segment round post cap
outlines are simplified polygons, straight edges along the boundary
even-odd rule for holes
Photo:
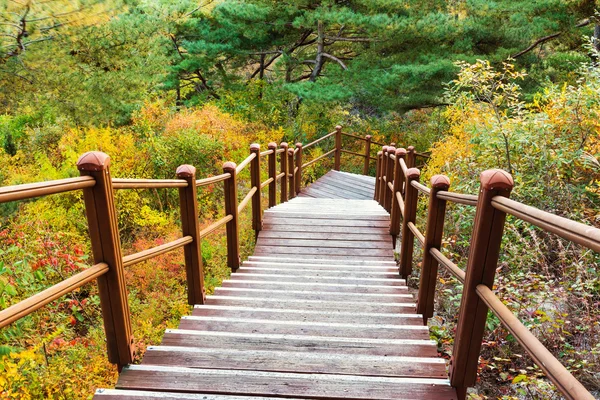
[[[371,135],[367,135],[366,134],[365,139],[370,140],[372,139],[372,136]]]
[[[339,132],[340,131],[342,130],[342,126],[341,125],[337,125],[335,128],[335,130]]]
[[[402,157],[406,156],[406,149],[402,148],[398,148],[397,150],[396,148],[395,154],[398,158],[399,157],[403,158]]]
[[[499,169],[490,169],[482,172],[480,176],[480,180],[482,188],[486,190],[496,189],[507,190],[511,190],[514,186],[514,182],[512,176],[507,172],[503,170]]]
[[[105,153],[98,151],[91,151],[87,152],[80,156],[77,162],[77,166],[78,170],[83,171],[98,171],[105,170],[110,164],[110,157]]]
[[[303,147],[302,143],[298,142],[295,144],[296,148],[301,148]]]
[[[411,153],[414,152],[415,152],[415,147],[413,146],[408,146],[407,148],[407,152]]]
[[[233,170],[234,172],[237,166],[236,163],[231,161],[228,161],[223,164],[223,169],[224,171],[228,171]]]
[[[439,189],[445,189],[449,188],[450,184],[450,181],[448,177],[444,175],[435,175],[431,177],[430,181],[432,188]]]
[[[420,177],[420,173],[419,169],[415,168],[409,168],[407,171],[406,175],[407,179],[414,180],[418,180]]]
[[[195,176],[196,172],[196,168],[192,165],[184,164],[185,165],[181,165],[177,168],[176,173],[177,177],[182,178],[192,177]]]
[[[260,144],[256,143],[252,143],[250,146],[250,151],[253,152],[259,152],[260,150]]]
[[[267,147],[269,148],[267,149],[275,149],[277,148],[277,144],[274,142],[270,142]]]
[[[286,142],[282,142],[280,145],[281,148],[288,148],[288,143]]]
[[[387,153],[389,145],[388,147],[387,145],[382,147],[382,151],[383,153]]]
[[[388,154],[395,154],[396,148],[393,146],[388,146],[387,151]]]

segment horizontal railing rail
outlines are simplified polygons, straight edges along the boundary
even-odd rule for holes
[[[600,253],[600,229],[543,211],[508,198],[513,186],[512,177],[502,170],[484,171],[481,176],[481,188],[478,196],[449,192],[450,180],[441,174],[431,178],[431,188],[419,183],[420,171],[414,167],[416,153],[413,148],[397,149],[393,146],[384,146],[377,156],[375,199],[391,213],[390,232],[395,241],[402,225],[402,242],[400,248],[400,273],[406,279],[412,272],[414,239],[417,239],[423,250],[423,256],[417,306],[417,312],[422,314],[425,322],[433,315],[434,299],[439,264],[464,285],[462,295],[452,359],[450,365],[450,380],[461,400],[466,397],[466,389],[475,384],[479,357],[488,308],[494,313],[562,394],[569,399],[594,399],[589,392],[501,301],[492,290],[499,254],[506,214],[511,215],[551,233]],[[465,272],[441,252],[444,221],[447,202],[477,207],[467,266]],[[419,192],[429,199],[425,235],[418,229],[415,219]]]
[[[78,177],[34,183],[17,185],[13,186],[8,186],[0,188],[0,203],[23,200],[43,196],[62,193],[93,187],[96,183],[94,179],[89,177]]]
[[[178,179],[131,179],[116,178],[112,179],[112,189],[149,189],[156,188],[154,189],[167,188],[180,188],[187,187],[188,185],[187,181]]]

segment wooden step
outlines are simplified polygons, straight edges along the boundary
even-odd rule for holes
[[[408,339],[382,339],[327,337],[306,335],[272,334],[245,332],[233,332],[177,329],[167,329],[162,341],[162,345],[219,349],[223,348],[245,350],[263,350],[344,354],[352,355],[359,354],[390,356],[425,357],[437,357],[437,342],[427,339],[422,340]]]
[[[268,261],[282,263],[290,262],[296,264],[313,264],[317,263],[321,264],[338,265],[347,265],[370,266],[392,266],[396,267],[397,265],[395,261],[388,259],[376,262],[361,260],[363,259],[342,260],[338,260],[331,258],[313,258],[297,257],[293,258],[289,257],[275,257],[271,255],[265,256],[261,256],[253,255],[248,258],[249,261],[262,261],[266,262]]]
[[[168,399],[193,400],[282,400],[278,397],[234,396],[196,393],[182,393],[155,391],[128,390],[110,389],[97,389],[94,396],[94,399],[105,400],[145,400]],[[300,400],[288,398],[287,400]]]
[[[353,311],[367,313],[406,313],[415,312],[417,305],[413,302],[366,302],[338,299],[335,301],[313,300],[301,298],[300,299],[286,298],[273,298],[267,293],[262,297],[248,297],[233,295],[212,295],[207,297],[205,304],[216,305],[241,306],[247,306],[263,308],[296,308],[312,310],[342,312]]]
[[[275,238],[261,237],[260,234],[255,246],[262,247],[272,246],[295,247],[320,248],[362,249],[361,250],[383,249],[388,250],[393,250],[392,242],[391,239],[383,241],[352,241],[340,240],[336,238],[326,239],[310,239],[302,238],[298,239],[294,238]]]
[[[429,338],[429,332],[428,327],[420,325],[391,325],[372,324],[311,322],[298,320],[286,321],[280,321],[265,319],[250,319],[218,317],[185,316],[180,320],[179,329],[237,332],[246,332],[270,334],[279,334],[302,335],[333,337],[372,338],[403,339],[417,339],[424,340]]]
[[[349,375],[319,374],[303,374],[272,372],[171,367],[148,365],[132,365],[123,369],[117,384],[118,389],[154,390],[221,394],[294,397],[330,399],[439,399],[452,400],[457,398],[447,379],[368,377]]]
[[[149,346],[144,356],[142,365],[176,366],[191,368],[203,368],[237,370],[248,370],[282,372],[341,374],[398,377],[447,378],[445,359],[437,358],[361,355],[336,354],[262,350],[217,349],[173,346]]]
[[[308,274],[307,271],[297,271],[281,269],[269,269],[250,267],[244,267],[237,270],[236,273],[231,274],[231,281],[247,281],[278,282],[282,281],[291,282],[306,282],[325,283],[334,284],[338,283],[343,284],[360,284],[392,286],[405,286],[405,281],[399,278],[397,273],[393,272],[386,275],[380,275],[379,277],[362,275],[358,276],[348,276],[347,272],[337,275],[333,272],[328,274],[321,271]]]
[[[319,290],[299,290],[277,289],[249,288],[223,287],[217,287],[214,294],[223,295],[228,295],[240,297],[268,297],[276,299],[293,299],[308,300],[331,301],[347,301],[377,303],[382,302],[393,303],[399,303],[414,302],[413,294],[403,293],[358,293],[336,292],[331,292]]]
[[[279,321],[301,321],[335,323],[351,323],[397,325],[423,325],[422,316],[418,314],[376,313],[339,312],[298,309],[281,309],[234,306],[197,305],[193,308],[192,316],[211,316],[232,318],[253,319],[267,319]]]
[[[354,293],[377,294],[408,294],[408,288],[405,286],[395,286],[360,283],[334,283],[312,282],[294,282],[282,278],[278,281],[271,281],[237,280],[233,274],[233,279],[222,281],[222,287],[255,289],[295,291],[306,291],[312,293],[315,291],[324,292]]]
[[[303,232],[262,230],[259,234],[259,239],[273,238],[274,239],[300,239],[323,240],[331,240],[354,241],[364,243],[376,241],[389,242],[391,247],[391,237],[388,233],[376,235],[377,234],[367,235],[350,232],[343,233]]]
[[[301,268],[285,268],[284,266],[275,264],[262,264],[246,263],[234,273],[240,276],[247,273],[252,274],[275,274],[283,277],[288,275],[307,274],[314,276],[328,278],[336,278],[341,277],[351,279],[371,278],[378,279],[388,279],[392,281],[397,281],[405,284],[404,280],[400,279],[397,268],[372,269],[357,267],[350,269],[334,269],[326,267],[318,270],[319,266],[313,267],[310,266]]]

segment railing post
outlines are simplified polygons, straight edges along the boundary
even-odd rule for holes
[[[295,170],[294,155],[294,149],[290,148],[289,150],[288,148],[288,159],[287,163],[288,167],[289,191],[289,199],[294,199],[292,198],[296,197],[296,193],[295,188],[296,190],[295,181],[295,175],[294,168]]]
[[[431,178],[431,187],[427,217],[427,223],[425,237],[425,243],[423,251],[423,258],[419,288],[417,307],[417,313],[422,314],[425,326],[427,323],[427,319],[433,317],[435,292],[438,270],[438,262],[430,253],[431,249],[441,249],[446,206],[446,201],[437,198],[438,191],[448,191],[450,184],[449,178],[443,175],[436,175]]]
[[[189,165],[182,165],[177,168],[176,172],[177,178],[187,180],[188,186],[179,189],[180,207],[180,214],[183,236],[191,236],[194,241],[184,246],[184,254],[188,292],[188,304],[192,305],[199,304],[204,304],[205,296],[203,271],[201,251],[201,241],[199,225],[199,216],[197,200],[196,173],[196,167]]]
[[[280,146],[283,151],[280,155],[280,173],[284,173],[281,179],[280,190],[280,202],[283,203],[288,201],[288,195],[287,191],[288,185],[288,170],[287,166],[288,154],[287,156],[288,150],[288,144],[285,142],[281,142]]]
[[[407,158],[406,160],[407,168],[414,168],[416,164],[416,157],[415,150],[414,146],[409,146],[407,149]]]
[[[300,193],[302,180],[302,164],[303,148],[302,143],[296,143],[297,152],[296,157],[296,166],[298,169],[297,174],[295,178],[295,192],[297,196]]]
[[[404,179],[404,174],[400,165],[400,160],[406,156],[406,150],[402,148],[395,150],[394,175],[394,179],[391,203],[392,201],[390,221],[390,233],[392,236],[392,242],[394,249],[396,246],[396,240],[400,232],[401,211],[396,194],[402,190]]]
[[[228,265],[234,273],[239,268],[240,264],[239,230],[238,209],[237,183],[236,164],[232,162],[226,162],[223,166],[224,173],[228,173],[232,176],[224,181],[225,209],[226,215],[231,215],[232,219],[226,223],[227,249],[227,259]]]
[[[120,369],[133,361],[133,340],[128,300],[117,220],[116,208],[114,202],[112,183],[109,168],[110,158],[107,154],[95,151],[82,154],[77,163],[77,167],[82,176],[92,176],[96,181],[94,187],[83,189],[85,206],[93,255],[94,263],[106,263],[109,267],[108,272],[97,279],[107,344],[108,360],[112,363],[117,364]]]
[[[414,167],[407,170],[406,178],[405,191],[404,217],[402,223],[402,238],[400,256],[400,272],[403,279],[408,279],[412,272],[412,258],[414,246],[414,235],[408,226],[409,222],[415,223],[416,215],[418,195],[418,190],[411,185],[412,181],[419,181],[420,175],[420,171]]]
[[[262,215],[261,192],[260,165],[260,145],[256,143],[250,144],[250,153],[256,155],[250,164],[251,188],[256,187],[256,191],[252,197],[251,204],[252,202],[252,225],[256,238],[262,228]]]
[[[379,193],[381,182],[381,168],[382,160],[381,162],[383,152],[379,151],[377,154],[376,161],[376,177],[374,195],[374,200],[375,200],[379,203],[380,203],[379,198]]]
[[[395,154],[395,147],[389,146],[387,150],[387,160],[385,164],[386,166],[386,184],[384,190],[384,207],[390,214],[391,210],[392,191],[389,187],[388,183],[392,183],[394,178],[394,161],[391,156]]]
[[[371,142],[372,136],[370,135],[366,135],[365,138],[365,158],[363,170],[363,175],[368,175],[369,171],[370,161],[371,146]]]
[[[478,363],[488,309],[486,305],[476,292],[476,287],[481,284],[492,288],[500,250],[506,214],[494,208],[491,202],[495,196],[509,197],[511,191],[514,185],[511,175],[502,170],[487,170],[480,175],[480,188],[469,253],[454,346],[450,363],[450,377],[451,385],[456,388],[459,398],[465,398],[467,388],[473,386],[476,382]]]
[[[335,128],[336,133],[335,136],[335,146],[336,150],[335,153],[334,170],[339,171],[340,171],[341,160],[342,140],[342,126],[338,124]]]
[[[386,175],[387,167],[388,155],[387,157],[388,146],[382,146],[382,153],[380,165],[380,177],[379,194],[378,199],[379,203],[382,207],[384,206],[385,190],[387,184],[384,179]]]
[[[268,204],[269,208],[275,206],[277,202],[277,175],[276,156],[277,144],[271,141],[268,145],[268,149],[273,152],[268,156],[268,174],[270,179],[272,179],[269,185],[269,200]]]

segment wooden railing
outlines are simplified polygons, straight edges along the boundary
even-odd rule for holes
[[[467,388],[474,386],[488,309],[494,313],[566,398],[582,400],[594,398],[551,353],[513,314],[492,291],[500,250],[506,214],[508,214],[597,252],[600,252],[600,229],[561,217],[509,199],[513,184],[512,176],[503,170],[485,170],[480,177],[480,190],[478,196],[449,192],[450,180],[444,175],[432,176],[429,188],[420,183],[420,170],[414,167],[417,154],[411,146],[407,149],[384,146],[377,156],[376,188],[374,198],[391,213],[390,233],[395,247],[397,236],[401,233],[400,260],[400,273],[405,279],[411,275],[412,270],[414,239],[418,240],[423,249],[423,256],[417,304],[417,312],[423,315],[424,321],[433,316],[435,290],[439,264],[464,284],[463,288],[455,340],[450,363],[450,382],[457,390],[460,399],[465,399]],[[441,252],[441,247],[447,201],[459,204],[477,207],[466,270],[462,270]],[[415,226],[419,194],[428,198],[426,230],[424,234]]]
[[[334,155],[335,169],[339,170],[342,147],[342,128],[337,126],[335,131],[305,146],[298,143],[294,149],[288,147],[288,143],[269,143],[266,151],[261,152],[258,144],[251,144],[249,156],[238,165],[232,162],[224,162],[222,174],[197,180],[195,166],[181,165],[174,171],[177,179],[129,179],[111,178],[109,156],[100,152],[89,152],[82,155],[76,163],[81,177],[4,187],[0,189],[0,203],[15,201],[79,190],[83,190],[83,194],[93,256],[93,266],[31,297],[0,311],[0,328],[28,315],[56,299],[92,281],[97,280],[107,343],[108,360],[121,368],[133,361],[133,341],[124,268],[183,247],[189,304],[203,304],[205,299],[204,279],[200,244],[201,240],[222,226],[226,227],[228,265],[233,272],[240,267],[240,234],[239,215],[250,203],[252,210],[252,227],[256,234],[262,229],[262,189],[268,188],[268,208],[277,205],[277,184],[280,188],[280,203],[293,198],[300,192],[303,169],[330,156]],[[179,192],[182,236],[177,240],[123,257],[113,190],[177,188]],[[222,182],[224,186],[224,216],[200,231],[197,188]],[[303,149],[309,148],[335,134],[335,148],[303,165]],[[250,189],[242,200],[238,200],[238,176],[246,167],[250,167]],[[268,179],[261,183],[261,162],[266,156]],[[365,171],[370,160],[370,137],[366,136]],[[279,156],[279,173],[277,167],[277,156]]]

